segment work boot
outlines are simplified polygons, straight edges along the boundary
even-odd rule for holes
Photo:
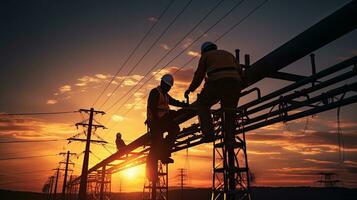
[[[167,164],[174,163],[174,160],[171,158],[169,157],[165,157],[167,158],[161,159],[161,161],[163,164]]]
[[[215,138],[214,134],[207,134],[203,135],[203,136],[200,141],[200,142],[207,143],[213,142]]]

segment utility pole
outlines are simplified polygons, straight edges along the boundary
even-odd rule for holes
[[[59,172],[60,168],[58,167],[59,168],[53,170],[56,170],[56,176],[55,185],[54,189],[53,200],[56,200],[57,190],[58,180],[59,176]]]
[[[70,151],[67,151],[67,153],[60,153],[60,155],[62,155],[66,154],[66,158],[65,167],[64,179],[62,189],[62,195],[61,199],[64,200],[65,200],[67,180],[68,172],[68,168],[69,164],[73,164],[72,165],[75,163],[69,162],[70,161],[69,159],[71,155],[76,155],[76,153],[70,153]]]
[[[51,198],[52,196],[52,192],[54,180],[54,176],[52,176],[48,179],[50,179],[49,182],[50,182],[50,186],[48,200],[49,200],[53,199]]]
[[[98,128],[105,128],[104,126],[100,125],[95,125],[93,124],[94,114],[98,114],[98,113],[102,114],[106,114],[102,111],[96,111],[92,108],[89,110],[85,109],[81,109],[79,110],[80,112],[89,113],[89,118],[88,123],[77,123],[76,126],[80,126],[87,127],[87,132],[86,145],[84,153],[83,163],[82,168],[82,172],[80,182],[80,186],[79,191],[78,200],[86,200],[87,198],[86,191],[87,193],[87,188],[88,168],[89,159],[90,147],[92,130],[93,128],[97,129]]]

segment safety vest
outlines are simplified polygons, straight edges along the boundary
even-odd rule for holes
[[[208,67],[206,72],[208,77],[208,80],[217,80],[223,78],[235,78],[239,79],[240,78],[239,67],[235,66],[224,67],[218,66],[212,66]]]
[[[164,115],[168,114],[170,110],[169,105],[169,99],[167,95],[163,93],[163,92],[160,86],[159,86],[155,88],[159,93],[159,101],[157,107],[158,111],[157,114],[159,118],[164,116]],[[147,109],[147,120],[150,121],[153,119],[153,115],[152,112],[148,106]]]

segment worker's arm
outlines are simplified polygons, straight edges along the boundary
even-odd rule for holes
[[[199,62],[198,66],[188,90],[191,92],[193,92],[199,87],[203,80],[206,74],[206,67],[205,60],[206,60],[204,55],[202,55],[199,61]]]
[[[158,104],[160,96],[159,92],[155,89],[151,90],[151,91],[149,95],[148,102],[148,106],[150,109],[154,118],[156,118],[158,115]]]
[[[179,101],[175,99],[169,95],[167,94],[168,95],[169,103],[170,105],[178,107],[185,107],[189,105],[184,102]]]

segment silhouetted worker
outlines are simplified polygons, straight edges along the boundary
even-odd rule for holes
[[[116,146],[118,151],[124,147],[126,146],[125,142],[123,141],[121,133],[118,132],[116,135],[116,139],[115,143],[116,141]]]
[[[169,74],[165,74],[161,79],[160,86],[152,89],[149,95],[147,106],[147,118],[146,123],[150,129],[151,137],[151,156],[153,156],[158,160],[165,164],[175,162],[171,158],[171,149],[175,141],[175,136],[179,133],[180,129],[178,124],[173,120],[175,111],[170,110],[169,104],[170,105],[181,107],[189,106],[185,103],[177,100],[171,97],[168,93],[174,83],[173,76]],[[168,131],[168,134],[163,141],[163,133]]]
[[[201,47],[201,57],[199,61],[198,67],[195,73],[192,81],[185,93],[185,97],[188,98],[190,92],[194,92],[200,85],[203,80],[207,76],[203,89],[197,97],[198,114],[201,128],[201,130],[204,135],[201,141],[206,142],[210,142],[214,140],[214,129],[210,110],[211,106],[219,102],[220,101],[222,107],[225,111],[225,128],[230,131],[234,131],[234,121],[235,109],[238,103],[240,90],[241,90],[242,83],[240,73],[240,66],[233,55],[227,51],[217,49],[217,45],[211,42],[204,42]]]

